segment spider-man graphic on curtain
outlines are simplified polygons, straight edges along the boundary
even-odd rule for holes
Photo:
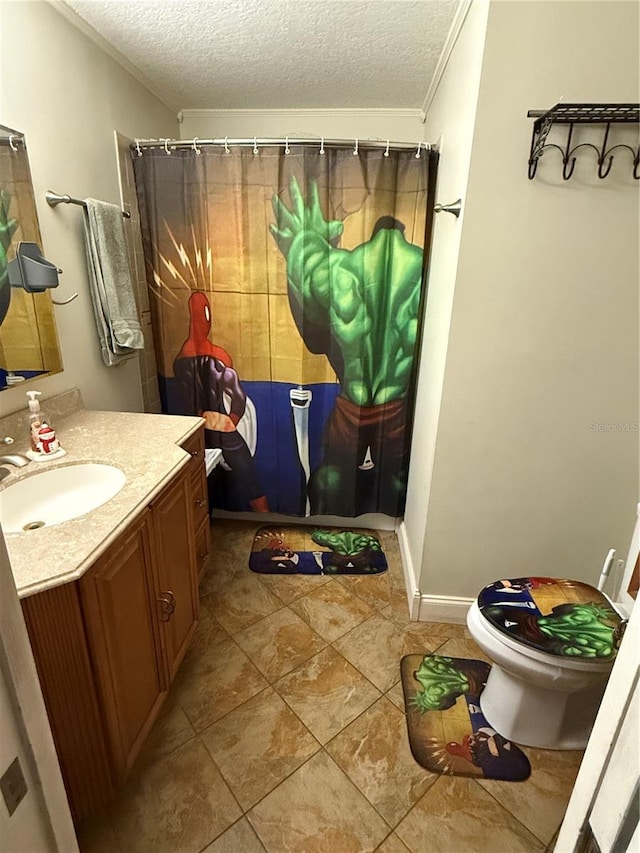
[[[221,448],[226,466],[232,474],[235,487],[241,491],[251,509],[260,512],[268,512],[269,506],[255,473],[253,457],[238,425],[248,411],[248,399],[243,389],[229,353],[223,348],[212,343],[208,338],[211,327],[211,310],[208,298],[203,292],[194,292],[188,302],[190,318],[189,336],[184,342],[174,361],[174,373],[183,405],[188,413],[205,417],[205,440],[207,448]]]

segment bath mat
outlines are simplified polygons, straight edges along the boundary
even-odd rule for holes
[[[353,575],[382,573],[387,570],[387,562],[379,540],[372,530],[354,530],[335,528],[320,528],[288,526],[277,527],[268,526],[259,529],[255,536],[249,561],[250,570],[258,573],[279,574],[348,574]]]
[[[420,765],[434,773],[487,778],[506,781],[523,781],[529,777],[531,770],[529,760],[519,747],[504,738],[491,727],[481,712],[479,701],[491,668],[489,664],[479,660],[446,657],[433,654],[413,654],[402,657],[401,671],[411,752]]]

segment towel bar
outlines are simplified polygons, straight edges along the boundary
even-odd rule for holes
[[[87,206],[84,200],[72,197],[68,195],[61,195],[49,190],[45,195],[45,199],[50,206],[54,207],[62,203],[79,205],[85,207]],[[122,211],[122,216],[128,219],[132,216],[129,211]]]

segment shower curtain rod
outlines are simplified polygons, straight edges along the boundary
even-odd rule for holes
[[[287,136],[282,138],[231,138],[227,137],[204,139],[196,138],[183,140],[175,139],[137,139],[130,145],[131,151],[138,151],[138,156],[142,156],[142,149],[164,148],[168,155],[171,150],[181,148],[192,148],[197,151],[200,146],[218,146],[223,147],[227,150],[232,146],[252,146],[256,150],[261,147],[272,146],[284,146],[286,153],[290,145],[298,145],[319,147],[322,154],[325,148],[343,148],[354,144],[354,154],[357,154],[359,148],[383,148],[387,152],[391,150],[416,150],[416,157],[419,152],[434,150],[437,146],[424,142],[409,143],[405,142],[357,139],[340,139],[319,137],[315,138],[296,138]]]

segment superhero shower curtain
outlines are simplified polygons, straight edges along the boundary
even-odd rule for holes
[[[414,400],[416,359],[425,289],[424,273],[437,155],[431,152],[369,150],[329,149],[291,145],[288,154],[280,147],[222,149],[216,146],[176,149],[168,156],[164,148],[148,149],[134,160],[163,411],[174,414],[201,414],[206,420],[206,446],[222,448],[224,462],[214,473],[214,505],[225,509],[352,517],[371,511],[403,516]]]

